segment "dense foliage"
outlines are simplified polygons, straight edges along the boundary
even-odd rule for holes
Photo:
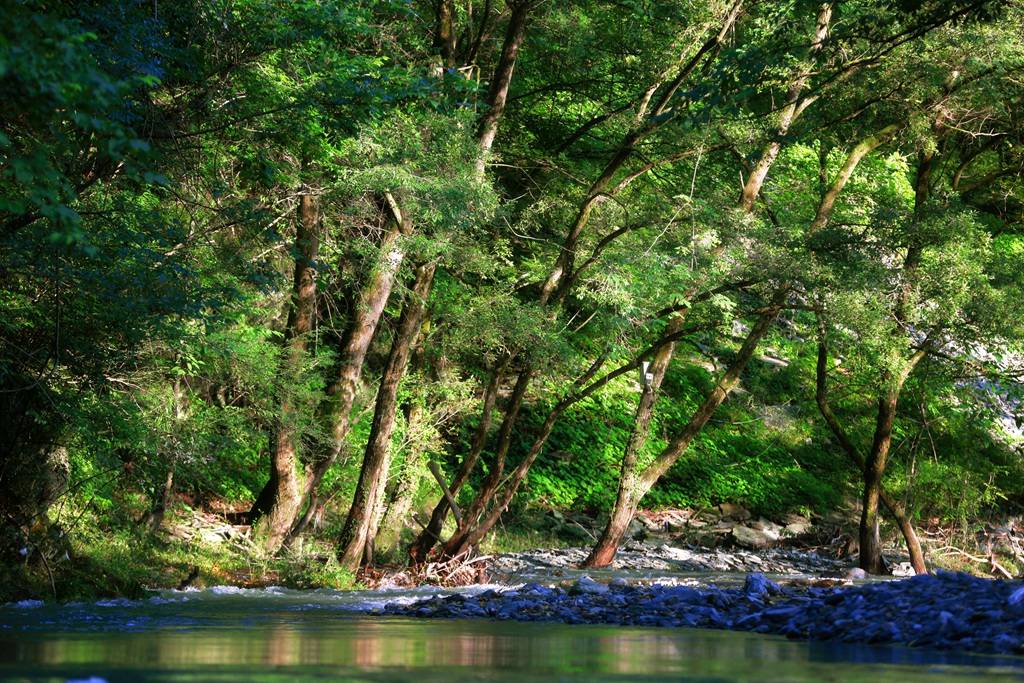
[[[160,539],[181,509],[236,513],[253,526],[249,562],[285,556],[306,567],[302,538],[352,569],[376,559],[458,554],[477,547],[497,525],[539,509],[578,510],[611,519],[592,562],[610,558],[637,506],[708,506],[731,500],[764,515],[826,513],[855,498],[861,506],[861,565],[882,571],[871,552],[881,508],[904,530],[926,520],[966,525],[1024,504],[1021,421],[1024,366],[1024,124],[1024,5],[1019,0],[611,2],[600,0],[314,0],[4,2],[0,41],[0,552],[12,594],[36,590],[117,549],[151,564],[196,563],[169,556]],[[333,562],[296,575],[298,584],[332,580]],[[454,522],[432,466],[462,504]]]

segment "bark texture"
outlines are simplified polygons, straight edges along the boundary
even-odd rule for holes
[[[827,383],[828,350],[824,324],[819,321],[819,341],[816,372],[816,401],[823,419],[837,440],[841,448],[862,475],[866,468],[865,459],[849,437],[846,431],[832,410],[828,400]],[[886,492],[880,480],[878,487],[878,497],[895,521],[904,539],[915,573],[920,574],[928,573],[921,545],[911,521],[903,505]]]
[[[386,192],[380,206],[387,217],[387,228],[380,244],[378,260],[369,278],[359,292],[352,320],[341,353],[337,378],[330,388],[329,417],[332,438],[330,451],[312,464],[303,493],[306,503],[305,513],[293,521],[289,535],[291,539],[298,537],[309,524],[319,505],[318,488],[327,472],[343,451],[350,426],[350,420],[366,355],[375,334],[388,299],[392,291],[396,275],[405,256],[405,249],[401,239],[412,231],[411,221],[402,211],[394,197]]]
[[[433,261],[418,267],[415,283],[401,315],[381,380],[372,424],[353,501],[339,540],[339,560],[342,566],[353,569],[364,563],[372,563],[374,539],[381,510],[391,454],[391,445],[398,405],[398,390],[426,314],[427,302],[432,286],[437,264]]]
[[[649,427],[658,393],[673,355],[675,343],[670,341],[658,351],[648,369],[648,376],[643,377],[642,392],[637,408],[631,433],[624,452],[616,499],[607,527],[581,566],[589,568],[607,567],[613,560],[618,547],[613,539],[624,537],[632,518],[630,511],[637,507],[637,460],[649,433]],[[683,315],[674,315],[669,322],[667,330],[668,334],[677,334],[682,328]]]
[[[511,14],[498,63],[491,78],[487,99],[487,110],[481,119],[478,138],[478,142],[481,153],[476,161],[476,170],[481,176],[485,169],[486,157],[493,145],[500,121],[504,112],[518,54],[524,38],[526,25],[532,4],[527,0],[521,0],[511,5]]]
[[[298,435],[295,425],[295,400],[291,393],[291,386],[300,377],[306,355],[307,339],[314,326],[316,291],[315,267],[319,246],[319,218],[316,197],[308,191],[300,195],[295,246],[295,261],[291,303],[285,331],[285,347],[279,374],[279,413],[271,443],[271,461],[272,471],[268,494],[262,502],[267,504],[266,511],[254,524],[255,536],[260,539],[265,550],[272,553],[280,548],[302,504],[302,472],[298,457]],[[254,508],[253,513],[263,512]]]

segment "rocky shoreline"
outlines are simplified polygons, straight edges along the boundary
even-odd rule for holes
[[[655,627],[688,627],[738,630],[781,635],[796,639],[901,645],[998,654],[1024,654],[1024,589],[1019,582],[991,580],[958,573],[940,572],[898,580],[870,582],[852,585],[838,581],[772,581],[759,572],[746,574],[741,587],[721,588],[714,585],[699,586],[632,583],[619,577],[605,584],[584,576],[567,586],[545,586],[534,582],[506,590],[490,590],[474,595],[458,594],[436,597],[409,604],[388,604],[383,611],[387,614],[427,618],[551,621],[573,624],[608,624]]]

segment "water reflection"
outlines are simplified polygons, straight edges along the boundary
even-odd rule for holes
[[[322,602],[310,605],[308,596],[250,595],[162,604],[143,603],[105,607],[82,605],[20,611],[0,607],[0,680],[64,680],[100,677],[107,681],[399,681],[419,683],[474,681],[599,681],[670,680],[758,682],[768,680],[809,681],[968,681],[984,674],[988,680],[1024,680],[1018,659],[973,658],[902,648],[874,648],[800,643],[750,634],[677,629],[649,629],[474,621],[429,621],[361,616]]]

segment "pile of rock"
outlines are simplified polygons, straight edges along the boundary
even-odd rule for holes
[[[686,508],[639,511],[628,527],[625,538],[636,541],[658,541],[675,545],[692,545],[715,548],[743,548],[756,550],[781,546],[816,548],[828,546],[837,554],[849,554],[851,549],[845,548],[843,542],[855,535],[857,520],[853,511],[839,511],[827,518],[811,518],[797,514],[786,514],[776,519],[757,517],[741,505],[725,503],[711,507],[695,509]],[[550,509],[535,521],[536,528],[565,540],[582,545],[594,543],[604,529],[607,518],[595,518],[579,512],[567,513]]]
[[[405,616],[444,618],[482,618],[508,620],[729,629],[786,635],[792,638],[867,643],[887,643],[971,651],[1024,654],[1024,590],[1018,583],[983,579],[963,574],[944,573],[918,576],[906,580],[827,588],[805,585],[781,586],[756,573],[748,575],[742,587],[731,588],[649,585],[633,585],[619,578],[605,585],[585,577],[567,588],[530,584],[504,591],[491,590],[475,595],[456,594],[408,604],[389,604],[384,611]]]
[[[637,536],[668,536],[676,540],[710,547],[729,546],[756,549],[774,547],[788,539],[798,539],[807,535],[815,528],[810,518],[795,514],[786,514],[777,522],[761,517],[754,519],[751,513],[740,505],[724,503],[715,507],[699,510],[682,509],[654,511],[640,511],[635,521],[642,530]]]
[[[170,536],[184,541],[202,543],[208,545],[219,545],[228,543],[240,546],[248,550],[252,546],[249,539],[250,529],[249,525],[232,524],[227,522],[223,516],[217,514],[196,510],[187,509],[187,513],[178,515],[173,522],[167,525],[167,532]]]

